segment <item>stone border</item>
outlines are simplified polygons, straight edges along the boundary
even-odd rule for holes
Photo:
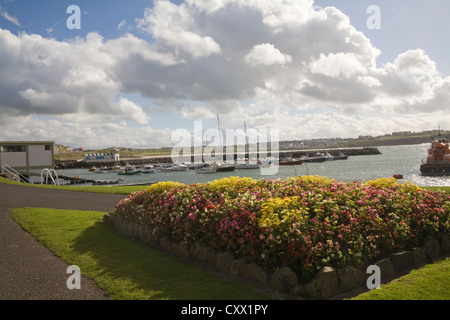
[[[277,268],[273,273],[269,273],[263,267],[242,258],[236,258],[230,252],[219,252],[198,242],[190,246],[185,242],[176,243],[163,236],[154,236],[150,227],[134,222],[113,214],[106,214],[103,219],[104,224],[123,234],[152,247],[169,253],[212,270],[253,283],[283,295],[288,295],[295,298],[318,299],[330,299],[339,298],[356,290],[360,292],[367,291],[366,281],[370,275],[366,273],[366,268],[347,267],[336,270],[331,267],[323,267],[310,282],[305,284],[300,283],[296,273],[286,266]],[[372,263],[380,268],[382,283],[386,283],[397,276],[441,258],[449,256],[450,252],[450,235],[440,233],[436,237],[428,236],[424,239],[422,247],[418,247],[411,250],[392,253],[389,256]]]

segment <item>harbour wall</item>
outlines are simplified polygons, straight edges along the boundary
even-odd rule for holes
[[[99,167],[102,166],[109,166],[117,164],[124,166],[128,163],[132,165],[141,165],[151,163],[173,163],[172,159],[170,155],[165,156],[150,156],[135,158],[130,158],[122,159],[117,162],[113,162],[109,163],[103,162],[96,163],[92,162],[87,163],[83,160],[55,160],[55,165],[56,169],[65,169],[88,168],[95,166]],[[357,156],[378,155],[382,153],[375,147],[365,147],[361,148],[334,149],[314,150],[280,150],[279,153],[280,158],[290,156],[296,158],[308,155],[313,155],[317,152],[323,153],[327,153],[327,152],[333,156],[337,156],[341,153],[350,156]],[[234,154],[234,160],[238,158],[238,154]],[[191,162],[194,163],[194,156],[191,156]],[[246,154],[246,158],[248,158],[250,154]],[[226,156],[224,154],[224,161],[226,160]],[[270,157],[270,152],[267,153]]]

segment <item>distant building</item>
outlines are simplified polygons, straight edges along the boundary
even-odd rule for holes
[[[374,137],[370,135],[362,135],[358,136],[358,139],[374,139]]]
[[[17,171],[23,175],[29,177],[35,175],[40,175],[43,169],[54,169],[54,142],[46,141],[21,141],[19,142],[0,142],[0,164],[1,172],[4,173],[10,167]]]
[[[110,153],[88,153],[84,155],[84,161],[87,163],[111,163],[118,162],[120,159],[119,150],[117,149],[112,149]]]
[[[413,133],[410,131],[403,131],[401,132],[392,132],[392,136],[396,136],[407,135]]]

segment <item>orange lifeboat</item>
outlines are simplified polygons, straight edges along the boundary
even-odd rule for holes
[[[439,131],[439,137],[431,142],[431,146],[428,150],[428,154],[426,160],[421,164],[420,169],[422,175],[429,176],[437,176],[450,175],[450,157],[449,138],[442,138]]]

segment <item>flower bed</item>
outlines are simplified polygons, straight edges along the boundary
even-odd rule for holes
[[[406,249],[418,246],[425,236],[440,232],[449,233],[450,197],[441,193],[423,190],[409,183],[401,184],[394,179],[382,179],[366,182],[342,183],[320,177],[305,176],[279,180],[271,180],[230,177],[203,184],[186,185],[170,182],[157,183],[143,191],[135,193],[118,204],[113,213],[132,221],[149,226],[154,234],[162,234],[176,241],[184,241],[189,245],[199,241],[215,250],[231,252],[238,257],[244,257],[270,270],[280,266],[287,266],[306,279],[325,266],[340,267],[353,265],[358,266],[399,249]]]

